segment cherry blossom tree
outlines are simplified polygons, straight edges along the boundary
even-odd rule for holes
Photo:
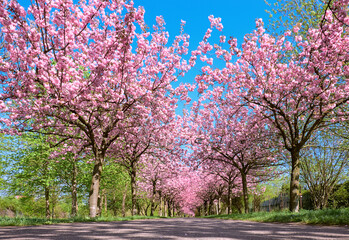
[[[286,31],[284,35],[276,39],[264,31],[262,19],[257,21],[257,30],[245,37],[241,49],[237,47],[237,40],[232,38],[228,41],[230,46],[228,50],[218,46],[213,50],[219,59],[225,61],[225,67],[221,69],[215,69],[209,65],[203,69],[203,74],[197,77],[200,93],[213,84],[223,84],[227,93],[235,96],[235,103],[248,107],[258,119],[266,121],[271,129],[280,136],[284,148],[291,154],[290,211],[298,211],[299,180],[300,170],[300,160],[299,153],[316,130],[325,127],[332,122],[344,120],[341,116],[346,113],[340,108],[347,104],[349,99],[348,95],[349,87],[347,80],[349,74],[348,59],[349,37],[347,33],[347,27],[349,23],[347,12],[348,0],[342,1],[328,1],[325,13],[317,29],[309,29],[305,40],[298,34],[293,40],[290,36],[291,30]],[[301,51],[297,53],[292,52],[296,44]],[[232,55],[237,55],[237,60],[232,64]],[[296,32],[300,29],[296,25],[292,31]]]
[[[192,59],[188,62],[181,57],[187,53],[189,35],[182,33],[176,37],[172,45],[168,44],[169,33],[165,31],[163,18],[159,17],[152,33],[147,30],[143,19],[144,8],[134,8],[132,0],[111,1],[91,0],[74,4],[72,0],[55,0],[51,1],[37,0],[26,10],[15,1],[0,1],[0,20],[3,44],[1,51],[5,53],[0,60],[1,100],[0,104],[1,112],[9,115],[0,119],[3,124],[3,132],[15,134],[24,131],[37,132],[53,136],[60,136],[63,142],[68,140],[73,141],[77,153],[81,149],[90,149],[93,154],[94,162],[89,200],[90,216],[94,218],[97,214],[97,204],[102,170],[109,147],[122,136],[126,129],[132,124],[133,116],[151,115],[155,105],[160,105],[170,97],[173,104],[177,101],[174,95],[181,95],[181,99],[186,99],[185,93],[186,88],[182,87],[176,91],[172,88],[171,83],[177,80],[177,75],[183,75],[196,61]],[[167,114],[163,109],[161,114]]]
[[[251,113],[248,108],[241,107],[239,103],[235,102],[235,96],[226,91],[223,87],[218,86],[212,90],[208,90],[197,103],[193,104],[192,125],[194,139],[193,150],[193,158],[197,159],[207,166],[222,167],[229,170],[224,177],[225,181],[229,180],[228,188],[238,176],[241,180],[245,211],[248,212],[248,185],[256,181],[256,178],[263,177],[269,166],[273,164],[275,160],[273,150],[275,151],[273,139],[273,135],[267,127],[264,122],[257,118],[255,114]],[[228,202],[230,202],[230,189],[228,189]],[[226,164],[232,165],[228,168]]]
[[[201,164],[205,172],[210,175],[213,180],[210,182],[214,185],[208,188],[216,192],[215,193],[219,204],[221,197],[225,193],[227,197],[227,213],[230,214],[232,205],[231,203],[232,195],[236,196],[241,195],[242,191],[242,187],[240,174],[238,170],[231,164],[229,164],[224,161],[206,161]],[[219,211],[219,205],[218,207],[218,213]]]

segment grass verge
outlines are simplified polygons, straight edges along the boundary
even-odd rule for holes
[[[142,219],[152,219],[159,218],[161,217],[139,216],[132,216],[128,217],[99,217],[97,218],[79,217],[63,219],[51,219],[39,218],[17,217],[12,218],[8,217],[0,217],[0,226],[19,226],[40,225],[46,225],[62,223],[86,222],[100,222],[121,221],[137,220]]]
[[[349,225],[349,208],[343,208],[341,209],[335,209],[313,210],[302,210],[298,213],[294,213],[286,211],[262,212],[258,212],[246,214],[217,215],[205,216],[205,218],[215,218],[224,219],[241,220],[245,220],[261,222],[274,222],[287,223],[296,222],[308,224],[338,225]]]

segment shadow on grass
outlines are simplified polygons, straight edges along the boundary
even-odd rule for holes
[[[166,218],[164,217],[160,217],[140,216],[132,216],[128,217],[99,217],[95,218],[83,217],[79,217],[63,219],[52,219],[40,218],[20,217],[16,217],[12,218],[8,217],[0,217],[0,226],[19,226],[42,225],[48,225],[62,223],[86,222],[100,222],[123,221],[137,220],[144,219],[151,219]]]

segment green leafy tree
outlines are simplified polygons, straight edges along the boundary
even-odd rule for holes
[[[130,189],[130,177],[128,173],[124,167],[119,164],[109,161],[104,168],[104,173],[101,179],[101,191],[99,203],[99,209],[100,213],[105,215],[109,214],[108,208],[114,216],[121,214],[124,218],[126,215],[127,209],[130,209],[132,204],[131,202]]]
[[[315,209],[319,209],[326,208],[328,204],[328,200],[332,192],[334,187],[342,177],[344,170],[348,165],[349,150],[345,147],[349,144],[344,139],[334,135],[323,131],[318,133],[310,143],[304,150],[301,155],[301,178],[309,190],[312,198]]]
[[[9,162],[8,177],[8,188],[9,192],[18,195],[33,196],[37,197],[44,196],[45,202],[45,214],[47,218],[51,218],[50,205],[50,199],[52,195],[54,195],[58,188],[56,187],[60,184],[58,180],[55,164],[53,160],[49,158],[51,150],[44,136],[36,134],[29,134],[31,133],[20,136],[10,137],[11,141],[8,141],[7,161]]]
[[[335,208],[345,207],[349,207],[349,181],[347,181],[341,184],[337,184],[334,188],[334,191],[330,198],[331,206]]]

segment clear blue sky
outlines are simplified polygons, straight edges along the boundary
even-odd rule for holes
[[[255,19],[260,18],[267,20],[268,16],[265,11],[268,7],[263,0],[184,0],[134,0],[135,5],[144,7],[146,12],[145,15],[145,19],[148,26],[152,26],[155,21],[155,17],[161,15],[164,17],[166,24],[166,28],[170,33],[171,36],[178,34],[180,27],[180,21],[184,19],[187,23],[184,31],[191,36],[192,43],[191,46],[197,45],[202,38],[206,30],[209,26],[208,16],[213,15],[216,17],[221,17],[224,28],[223,33],[227,36],[234,36],[241,42],[244,35],[251,32],[255,26]]]

